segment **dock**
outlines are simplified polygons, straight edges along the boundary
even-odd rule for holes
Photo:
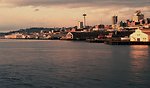
[[[104,43],[105,39],[86,39],[86,42],[93,43]]]
[[[135,42],[131,41],[106,41],[103,43],[111,45],[150,45],[150,41],[148,42],[143,42],[133,41]]]

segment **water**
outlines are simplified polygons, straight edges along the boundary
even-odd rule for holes
[[[141,46],[137,45],[133,46],[114,46],[97,43],[76,42],[70,41],[54,41],[48,40],[50,41],[24,40],[0,40],[0,88],[150,88],[150,46]]]

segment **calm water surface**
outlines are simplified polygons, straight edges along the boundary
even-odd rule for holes
[[[76,42],[68,41],[50,41],[52,40],[47,41],[27,40],[0,40],[0,88],[150,88],[150,46],[138,46],[140,45],[132,46],[113,46],[97,43]]]

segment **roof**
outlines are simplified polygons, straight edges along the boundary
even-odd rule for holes
[[[130,34],[131,34],[135,31],[117,31],[117,34],[115,34],[115,31],[112,36],[113,37],[121,37],[130,36]]]
[[[84,39],[93,38],[97,38],[100,34],[105,35],[107,33],[105,32],[69,32],[73,35],[73,39]]]

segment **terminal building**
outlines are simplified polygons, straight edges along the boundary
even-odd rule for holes
[[[148,42],[149,41],[149,37],[148,34],[142,32],[142,30],[138,29],[136,29],[135,32],[130,35],[130,41],[144,42]]]

